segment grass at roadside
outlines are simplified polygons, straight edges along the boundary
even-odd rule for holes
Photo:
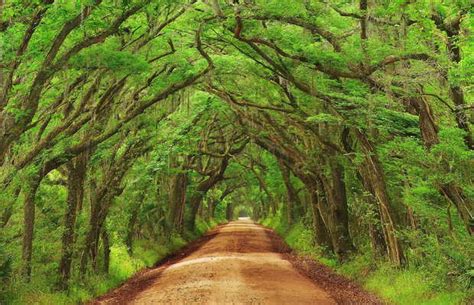
[[[134,250],[133,255],[129,255],[125,244],[117,242],[111,246],[109,273],[89,276],[84,280],[75,279],[72,283],[69,290],[63,292],[55,290],[51,283],[51,278],[45,277],[40,278],[36,277],[31,283],[26,284],[18,280],[13,280],[6,290],[6,295],[4,299],[9,300],[7,304],[18,305],[30,304],[41,305],[61,305],[78,304],[86,302],[105,293],[110,290],[119,286],[138,272],[145,268],[154,266],[157,262],[169,255],[177,251],[189,242],[198,238],[210,229],[218,224],[213,221],[209,222],[198,220],[196,224],[196,230],[193,232],[187,232],[182,236],[175,234],[171,238],[154,241],[141,239],[134,241]]]
[[[439,280],[438,275],[447,271],[437,270],[432,272],[411,267],[404,269],[392,268],[389,263],[381,261],[374,261],[370,254],[357,254],[349,261],[340,265],[335,258],[324,255],[322,249],[314,245],[314,237],[311,229],[301,222],[288,226],[279,213],[275,217],[264,219],[262,224],[275,230],[286,242],[289,246],[299,254],[308,256],[332,268],[338,273],[346,276],[361,284],[364,288],[392,304],[401,305],[444,305],[469,304],[468,298],[472,298],[473,292],[466,289],[459,283],[446,283]]]

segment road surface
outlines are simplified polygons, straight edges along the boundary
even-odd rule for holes
[[[341,303],[336,301],[328,293],[311,279],[300,272],[285,258],[274,239],[281,241],[274,232],[248,220],[241,219],[216,228],[210,235],[208,239],[183,258],[167,263],[160,267],[147,271],[134,280],[113,292],[93,302],[92,304],[132,304],[136,305],[161,304],[194,304],[198,305],[211,304],[223,305],[240,304],[295,304],[299,305],[312,304],[327,305]]]

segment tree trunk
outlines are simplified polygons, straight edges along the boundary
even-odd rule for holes
[[[469,149],[474,150],[474,141],[469,125],[468,119],[464,108],[466,105],[464,100],[464,96],[462,88],[458,86],[451,86],[450,91],[455,107],[455,116],[458,127],[466,132],[465,137],[464,135],[464,140],[466,144]]]
[[[291,182],[291,172],[289,168],[280,160],[278,162],[283,179],[287,192],[287,221],[290,226],[296,218],[296,207],[301,206],[301,202],[296,191],[293,186]]]
[[[205,217],[205,210],[206,210],[203,205],[204,204],[200,204],[198,211],[199,218],[204,219]]]
[[[214,205],[214,199],[213,201],[212,199],[208,201],[207,212],[207,219],[208,221],[212,220],[214,216],[213,217]]]
[[[414,97],[409,99],[410,105],[414,108],[418,115],[419,119],[419,126],[422,137],[425,147],[430,148],[434,145],[439,143],[438,132],[438,128],[435,122],[433,117],[431,108],[427,102],[423,98],[419,97]]]
[[[469,125],[468,119],[464,108],[466,105],[463,89],[459,85],[451,83],[450,86],[450,94],[452,99],[455,106],[455,114],[456,122],[459,128],[464,130],[466,134],[464,138],[466,144],[469,149],[474,150],[474,141]],[[451,60],[456,64],[460,63],[462,59],[461,55],[461,51],[458,44],[459,42],[459,37],[461,30],[460,26],[462,22],[456,21],[450,24],[447,29],[446,32],[448,36],[447,46]]]
[[[31,271],[31,265],[33,245],[35,214],[35,199],[38,188],[43,178],[51,171],[59,166],[58,162],[55,160],[51,160],[41,165],[42,166],[39,171],[34,176],[29,179],[28,188],[24,189],[25,193],[24,210],[24,227],[22,247],[22,271],[26,281],[30,281]]]
[[[183,228],[184,215],[186,199],[186,192],[188,181],[187,173],[179,173],[172,178],[171,185],[170,199],[169,216],[169,222],[173,229],[179,231],[177,232],[182,232]]]
[[[110,262],[110,245],[109,236],[106,228],[103,228],[102,230],[101,239],[102,237],[103,251],[103,272],[107,274],[108,274],[109,270]]]
[[[311,207],[313,228],[315,235],[315,242],[326,250],[332,252],[333,250],[328,230],[322,218],[320,213],[320,209],[321,201],[323,200],[322,195],[317,189],[308,189],[310,194],[311,202]]]
[[[188,219],[187,217],[186,225],[189,230],[194,230],[195,226],[196,217],[200,207],[202,200],[207,192],[212,188],[218,183],[224,179],[224,173],[228,165],[229,160],[230,156],[225,156],[222,160],[218,168],[207,178],[199,183],[194,193],[190,199],[190,211]]]
[[[362,184],[364,188],[370,195],[364,197],[369,203],[372,211],[375,215],[374,219],[369,219],[369,233],[371,240],[371,244],[374,256],[379,257],[384,257],[387,253],[387,245],[385,241],[381,220],[379,205],[378,205],[374,191],[371,185],[369,180],[367,179],[368,175],[365,171],[366,170],[365,166],[360,166],[358,170],[359,172],[358,177]]]
[[[36,193],[42,179],[37,176],[32,178],[29,182],[28,189],[25,189],[26,195],[25,194],[24,211],[24,229],[23,233],[22,254],[22,266],[24,278],[26,282],[29,282],[31,277],[32,263],[32,257],[33,245],[34,233],[35,211],[35,201]]]
[[[226,207],[226,218],[228,221],[232,221],[233,219],[233,213],[234,207],[232,203],[228,203]]]
[[[370,184],[378,203],[384,237],[387,247],[387,251],[390,261],[397,266],[401,266],[405,264],[405,258],[397,234],[396,226],[393,215],[394,215],[393,208],[387,192],[386,185],[384,178],[384,172],[373,147],[364,134],[358,130],[356,130],[356,136],[360,143],[361,148],[365,155],[365,160],[363,165],[365,169],[360,175],[366,175],[366,179]]]
[[[268,197],[272,214],[275,215],[277,211],[277,205],[276,201],[274,197],[269,190],[264,179],[259,172],[258,172],[252,167],[251,169],[254,174],[254,175],[259,183],[261,190],[263,190]]]
[[[65,227],[62,237],[62,256],[60,261],[59,270],[60,279],[59,286],[62,289],[67,289],[70,276],[74,249],[75,227],[78,210],[82,204],[84,192],[84,182],[86,177],[87,167],[87,156],[83,154],[73,161],[68,166],[68,177],[67,186],[68,190],[67,205],[64,220]]]
[[[203,198],[203,194],[199,191],[192,196],[191,195],[190,204],[190,210],[187,220],[187,229],[192,230],[190,231],[194,230],[197,216]]]
[[[439,186],[441,193],[456,206],[458,213],[464,224],[468,233],[474,236],[474,205],[472,201],[464,195],[463,190],[459,187],[453,183],[444,184]]]
[[[322,181],[322,185],[327,195],[326,200],[328,206],[326,210],[327,210],[326,224],[330,234],[334,251],[339,260],[343,261],[347,259],[351,252],[355,250],[352,240],[349,233],[349,220],[347,208],[347,199],[345,186],[343,169],[341,165],[331,161],[331,175],[329,179],[323,177]]]
[[[443,184],[436,186],[441,194],[456,207],[457,211],[465,226],[469,234],[474,234],[474,203],[468,197],[464,195],[463,189],[454,182]],[[424,99],[419,97],[410,98],[410,103],[416,110],[419,117],[421,134],[426,148],[428,150],[434,145],[439,143],[438,128],[434,120],[431,115],[431,109]],[[443,165],[447,167],[449,166],[447,161],[443,160]],[[469,137],[464,139],[467,144],[469,141]]]
[[[83,276],[86,272],[88,263],[90,257],[93,261],[93,265],[96,266],[95,261],[97,245],[99,234],[99,228],[101,203],[105,200],[104,195],[102,189],[96,187],[95,183],[91,183],[91,207],[89,223],[89,229],[86,236],[84,247],[82,253],[80,267],[80,272]]]
[[[95,271],[99,271],[98,257],[99,255],[99,243],[101,236],[102,232],[105,230],[104,226],[106,218],[114,196],[113,194],[107,194],[101,203],[97,220],[91,230],[93,238],[93,241],[90,248],[91,257],[92,265]]]
[[[141,203],[142,199],[143,201],[144,193],[142,193],[139,198],[139,200],[135,206],[134,206],[129,219],[127,227],[127,233],[125,241],[129,255],[133,255],[133,239],[135,232],[135,228],[140,208]]]

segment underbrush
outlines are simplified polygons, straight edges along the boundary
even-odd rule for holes
[[[124,243],[116,241],[111,247],[109,274],[89,275],[84,279],[74,278],[68,291],[57,291],[52,283],[55,281],[55,276],[47,276],[48,272],[54,275],[58,267],[49,265],[40,270],[35,270],[36,274],[41,275],[33,277],[30,283],[24,283],[20,276],[12,278],[8,286],[4,290],[0,304],[22,305],[26,304],[49,305],[57,305],[80,304],[106,293],[112,289],[117,287],[141,270],[148,267],[152,267],[159,261],[183,247],[189,242],[200,237],[210,229],[216,225],[215,221],[208,222],[198,219],[195,231],[183,233],[183,236],[176,234],[158,241],[153,241],[142,239],[134,241],[134,250],[132,255],[129,254]]]
[[[283,237],[287,244],[299,254],[309,256],[330,267],[336,272],[354,280],[359,283],[367,290],[379,296],[391,304],[408,305],[439,305],[472,304],[474,298],[472,289],[463,279],[447,281],[445,276],[450,273],[447,266],[433,261],[427,262],[428,268],[424,268],[417,266],[410,266],[403,269],[392,267],[387,261],[374,260],[369,251],[354,255],[349,261],[342,264],[338,263],[335,257],[328,257],[324,250],[314,244],[313,231],[300,221],[289,227],[279,211],[276,216],[265,219],[261,223],[275,230],[279,235]],[[426,260],[435,260],[431,257],[425,257]]]

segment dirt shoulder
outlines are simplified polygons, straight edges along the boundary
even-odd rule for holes
[[[113,289],[107,293],[85,304],[87,305],[114,304],[126,304],[135,298],[137,294],[149,288],[160,275],[163,270],[177,262],[185,258],[201,248],[208,242],[217,235],[220,229],[224,225],[220,225],[211,230],[201,237],[191,242],[175,252],[170,254],[159,261],[152,267],[144,269],[138,272],[128,280],[118,287]]]
[[[353,304],[382,305],[387,303],[381,300],[376,296],[368,292],[357,283],[341,275],[336,273],[328,267],[316,261],[311,257],[300,255],[291,249],[278,234],[273,231],[266,231],[272,241],[273,247],[283,255],[285,259],[289,261],[298,271],[310,279],[324,290],[339,304],[346,305]]]

